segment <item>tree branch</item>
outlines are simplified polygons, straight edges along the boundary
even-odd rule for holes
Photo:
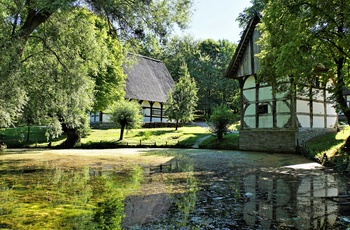
[[[57,60],[64,68],[65,69],[69,72],[69,70],[66,66],[61,60],[61,59],[57,53],[52,49],[48,46],[45,39],[39,36],[36,36],[32,35],[28,37],[33,38],[35,38],[41,40],[45,49],[46,49],[55,56]],[[24,59],[26,60],[29,58]],[[32,55],[31,55],[29,56],[34,56]]]

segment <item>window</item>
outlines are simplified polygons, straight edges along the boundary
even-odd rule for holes
[[[258,114],[267,114],[268,112],[268,105],[266,104],[260,104],[262,105],[258,105]]]
[[[155,116],[159,116],[160,118],[161,114],[161,110],[156,108],[157,109],[152,109],[152,115]]]

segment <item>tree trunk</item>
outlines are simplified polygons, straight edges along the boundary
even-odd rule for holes
[[[101,110],[99,118],[100,125],[101,124],[103,123],[103,112]]]
[[[349,136],[346,141],[343,147],[343,151],[344,151],[349,154],[350,152],[350,136]]]
[[[125,127],[125,125],[121,125],[120,138],[119,139],[120,141],[123,140],[124,131]]]
[[[336,101],[340,107],[340,108],[344,114],[347,119],[349,126],[350,124],[350,110],[348,106],[343,93],[345,88],[345,83],[343,77],[342,70],[344,66],[344,62],[345,60],[344,58],[340,58],[336,60],[335,61],[337,65],[337,78],[335,82],[335,95]]]
[[[30,140],[30,124],[28,124],[27,133],[27,142],[31,141]]]
[[[218,133],[217,131],[217,137],[219,142],[221,142],[223,138],[223,132],[219,131]]]
[[[178,126],[179,122],[180,121],[176,120],[176,124],[175,128],[176,132],[178,130]]]
[[[62,124],[62,128],[67,137],[65,141],[63,142],[62,146],[66,148],[73,148],[77,146],[77,144],[79,144],[81,140],[81,135],[79,130],[77,129],[79,128],[68,128],[66,124]]]

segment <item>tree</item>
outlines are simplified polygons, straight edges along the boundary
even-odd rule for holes
[[[188,122],[193,120],[194,111],[198,101],[196,83],[191,77],[188,71],[186,64],[183,64],[180,69],[179,74],[179,81],[176,83],[174,91],[170,91],[166,105],[166,114],[170,120],[174,120],[176,124],[176,131],[178,128],[179,122]]]
[[[239,15],[236,20],[237,21],[239,22],[239,26],[243,28],[245,28],[247,25],[250,19],[256,15],[261,15],[262,12],[264,8],[268,1],[269,0],[250,0],[250,2],[252,5],[252,6],[245,8]]]
[[[197,110],[203,111],[205,115],[209,117],[214,106],[223,103],[228,103],[233,109],[238,107],[238,101],[235,100],[239,91],[238,82],[232,81],[224,77],[226,70],[234,52],[236,45],[224,40],[215,41],[211,39],[203,40],[195,40],[190,36],[186,36],[182,37],[173,37],[165,46],[157,42],[153,39],[143,47],[143,55],[150,56],[163,60],[174,80],[177,81],[179,70],[183,62],[186,63],[191,77],[195,78],[198,88],[198,101]]]
[[[350,86],[349,66],[350,48],[350,35],[349,31],[350,27],[350,17],[348,10],[350,7],[350,2],[341,0],[330,1],[312,0],[300,1],[277,0],[275,1],[269,1],[264,8],[261,27],[262,35],[260,43],[262,50],[260,55],[262,70],[260,74],[266,81],[273,82],[278,86],[277,82],[289,78],[297,85],[297,89],[301,89],[306,85],[313,85],[319,82],[324,86],[327,86],[329,91],[333,94],[338,106],[344,113],[350,125],[350,110],[344,98],[343,92],[345,88]]]
[[[80,131],[76,129],[87,122],[86,110],[91,107],[94,94],[92,90],[96,93],[95,109],[102,109],[114,99],[122,97],[121,91],[116,89],[121,87],[119,69],[120,53],[118,48],[114,52],[116,39],[122,40],[125,44],[136,39],[143,39],[145,35],[155,37],[160,40],[165,40],[176,24],[181,28],[185,28],[192,0],[158,1],[123,1],[119,0],[107,1],[100,1],[88,0],[84,2],[74,0],[34,1],[23,0],[15,1],[5,0],[0,3],[0,52],[5,55],[0,55],[0,123],[0,127],[6,127],[16,122],[24,107],[28,109],[37,103],[29,103],[28,99],[33,96],[28,90],[27,83],[32,81],[24,78],[25,75],[31,78],[34,74],[38,78],[33,81],[47,82],[48,88],[43,87],[35,89],[42,90],[40,100],[44,99],[43,95],[49,95],[52,103],[46,102],[46,110],[41,110],[42,104],[35,110],[50,119],[52,124],[58,124],[54,121],[59,119],[68,136],[73,138],[66,142],[74,145],[79,139]],[[95,20],[93,25],[85,17],[76,16],[75,20],[68,21],[66,17],[71,18],[70,14],[78,9],[89,10],[101,19],[100,21]],[[110,47],[95,53],[96,59],[106,55],[105,61],[98,66],[88,54],[97,47],[98,41],[102,41]],[[88,33],[94,35],[89,37],[77,36],[80,31],[84,35]],[[62,84],[57,88],[53,85],[57,83]],[[55,43],[56,36],[60,36],[57,43]],[[60,92],[65,100],[61,100]],[[81,38],[95,38],[85,40]],[[95,27],[96,31],[90,30]],[[103,33],[98,33],[99,29]]]
[[[223,103],[227,103],[234,107],[234,97],[239,91],[238,83],[230,80],[224,77],[227,68],[236,47],[237,46],[226,40],[215,41],[210,38],[199,43],[199,54],[197,57],[197,68],[190,74],[197,80],[199,89],[198,94],[198,109],[203,110],[205,115],[208,117],[212,114],[212,110],[215,106]]]
[[[127,129],[132,129],[140,127],[142,121],[141,106],[136,102],[120,101],[122,102],[117,103],[115,107],[112,110],[111,120],[112,120],[115,125],[121,129],[120,133],[120,137],[119,140],[123,140],[124,130]]]
[[[26,120],[35,123],[44,124],[49,127],[48,134],[49,139],[56,137],[63,132],[68,136],[64,143],[64,147],[74,147],[80,140],[81,136],[88,130],[89,120],[86,113],[91,110],[93,103],[99,101],[94,99],[94,93],[104,91],[95,88],[101,84],[97,80],[103,78],[105,84],[118,92],[123,91],[124,75],[121,68],[122,52],[120,43],[116,41],[111,42],[106,29],[103,25],[103,21],[87,10],[77,9],[73,11],[61,11],[50,18],[46,26],[37,30],[33,35],[37,38],[29,40],[26,48],[23,53],[22,73],[26,82],[28,101],[25,106],[23,115],[27,116]],[[111,63],[117,65],[110,68]],[[69,29],[75,25],[75,30]],[[107,75],[108,72],[108,77],[100,77]]]
[[[227,105],[223,104],[219,105],[217,105],[214,109],[209,121],[210,121],[210,127],[211,131],[216,133],[217,135],[218,141],[221,141],[223,138],[223,134],[227,133],[229,130],[229,126],[233,124],[235,120],[234,114]]]
[[[166,46],[162,47],[163,53],[162,51],[163,56],[160,57],[164,62],[175,81],[178,81],[178,74],[183,63],[187,63],[186,64],[191,76],[195,73],[197,67],[199,50],[198,51],[198,47],[199,41],[195,40],[190,36],[186,36],[182,37],[174,36],[167,44]]]

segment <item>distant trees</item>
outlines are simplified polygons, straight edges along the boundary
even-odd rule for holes
[[[168,100],[166,104],[166,114],[170,120],[175,121],[176,125],[176,131],[178,128],[179,122],[185,122],[192,121],[194,117],[194,114],[198,99],[197,94],[198,88],[197,90],[196,84],[194,80],[190,75],[187,68],[187,64],[182,64],[179,71],[179,79],[175,86],[175,89],[169,93]]]
[[[210,117],[215,106],[222,104],[226,104],[234,108],[238,108],[238,103],[235,99],[239,91],[238,82],[225,78],[225,72],[237,46],[231,43],[227,40],[222,40],[216,41],[209,39],[199,42],[196,66],[192,71],[191,74],[196,80],[199,88],[198,95],[199,100],[198,103],[198,109],[203,111],[206,117]]]
[[[231,109],[226,105],[225,104],[221,104],[214,107],[213,112],[209,120],[210,124],[210,128],[212,132],[216,133],[218,139],[220,142],[223,138],[223,134],[224,134],[229,131],[229,127],[234,123],[235,119],[234,115]]]
[[[138,128],[142,125],[141,124],[143,118],[141,112],[141,106],[136,102],[122,101],[118,103],[117,103],[113,109],[112,110],[111,119],[115,125],[119,128],[120,128],[120,136],[119,140],[123,140],[124,132],[125,129],[131,129]]]
[[[225,78],[225,72],[237,46],[231,43],[227,40],[222,40],[216,41],[211,39],[203,40],[195,40],[189,36],[183,37],[174,37],[164,46],[154,41],[143,48],[144,55],[149,55],[157,58],[163,60],[169,71],[176,82],[178,79],[178,72],[183,62],[185,62],[191,77],[195,79],[198,89],[198,101],[196,110],[202,111],[205,116],[209,117],[214,106],[224,103],[229,105],[232,109],[237,110],[239,109],[237,97],[239,90],[238,82]]]

